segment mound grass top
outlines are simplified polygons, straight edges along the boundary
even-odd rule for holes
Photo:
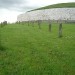
[[[32,10],[30,11],[41,10],[45,9],[58,8],[75,8],[75,2],[70,2],[72,3],[62,3],[50,5],[43,7]]]

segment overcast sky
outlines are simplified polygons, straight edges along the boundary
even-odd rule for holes
[[[60,3],[73,2],[75,2],[75,0],[0,0],[0,22],[5,21],[3,20],[7,20],[9,22],[13,22],[17,21],[17,16],[22,13],[25,13],[27,11],[41,7],[53,4]]]

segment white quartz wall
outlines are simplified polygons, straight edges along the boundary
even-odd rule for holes
[[[25,14],[21,14],[17,17],[17,21],[23,22],[21,21],[31,21],[36,20],[34,21],[39,20],[75,20],[75,8],[53,8],[51,9],[37,10],[29,12],[23,13]]]

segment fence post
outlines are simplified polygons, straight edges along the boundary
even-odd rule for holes
[[[59,37],[62,37],[62,23],[60,23],[59,26]]]

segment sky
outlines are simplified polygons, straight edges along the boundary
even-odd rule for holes
[[[13,23],[17,21],[17,17],[18,15],[26,12],[37,8],[42,7],[49,5],[60,3],[73,2],[75,2],[75,0],[0,0],[0,22],[7,21],[10,23]]]

